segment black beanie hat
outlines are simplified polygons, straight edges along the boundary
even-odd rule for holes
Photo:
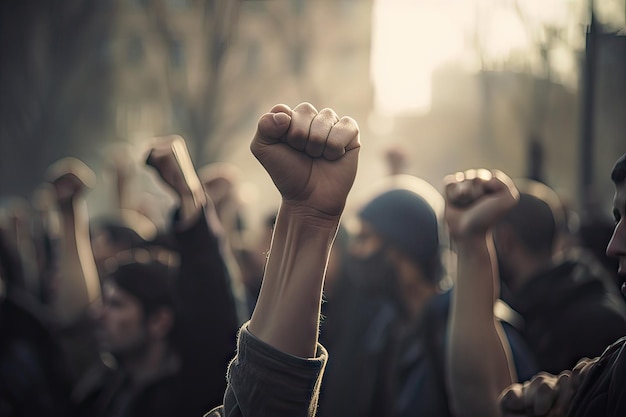
[[[373,199],[359,212],[359,217],[370,225],[391,245],[401,251],[420,266],[427,275],[432,274],[429,278],[438,281],[440,276],[436,271],[440,265],[438,258],[439,252],[439,232],[437,216],[432,206],[423,198],[412,190],[399,188],[384,192]]]

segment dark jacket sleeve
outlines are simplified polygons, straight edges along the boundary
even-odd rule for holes
[[[607,348],[594,367],[590,371],[575,395],[567,415],[569,417],[593,417],[597,416],[616,417],[626,416],[626,339],[625,337]]]
[[[230,365],[228,372],[228,386],[224,399],[224,407],[220,410],[215,410],[208,416],[251,417],[271,416],[276,417],[313,417],[316,412],[320,386],[324,369],[327,359],[327,352],[319,343],[315,358],[306,359],[286,354],[259,340],[247,330],[245,323],[240,332],[237,355]]]
[[[196,415],[200,415],[213,407],[221,404],[226,386],[226,372],[228,364],[235,354],[237,332],[239,325],[229,275],[222,254],[222,239],[210,226],[205,209],[194,224],[184,230],[175,230],[174,234],[180,251],[180,264],[179,279],[177,284],[180,307],[177,339],[183,362],[185,389],[191,402],[200,404],[204,408]]]

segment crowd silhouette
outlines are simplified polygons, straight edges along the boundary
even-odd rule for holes
[[[626,154],[605,171],[615,186],[614,225],[610,243],[601,224],[574,231],[567,219],[575,214],[548,185],[525,178],[513,179],[499,170],[461,167],[436,185],[406,173],[410,158],[398,147],[384,154],[390,170],[359,208],[350,228],[343,222],[344,210],[356,175],[361,144],[357,120],[304,102],[292,108],[280,103],[261,116],[249,147],[280,193],[276,211],[264,214],[259,236],[249,239],[245,200],[240,198],[241,171],[224,163],[196,168],[182,136],[154,137],[141,165],[118,153],[110,168],[115,181],[114,210],[106,216],[91,217],[86,196],[99,183],[94,172],[82,161],[68,157],[51,165],[31,201],[7,198],[0,225],[0,416],[132,417],[137,416],[319,416],[323,417],[380,416],[614,416],[626,416],[626,301],[626,223]],[[129,201],[134,175],[142,169],[150,173],[175,204],[164,225],[148,195]],[[602,251],[617,260],[619,271],[609,270]]]

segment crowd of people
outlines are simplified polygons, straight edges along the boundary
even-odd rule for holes
[[[618,278],[568,224],[569,209],[548,185],[526,179],[514,180],[501,171],[477,168],[454,173],[442,180],[443,188],[402,172],[407,158],[398,149],[389,154],[390,173],[359,209],[353,227],[345,227],[341,218],[357,172],[360,138],[356,120],[304,102],[293,108],[278,104],[260,118],[250,148],[281,194],[276,213],[267,213],[261,237],[252,243],[245,238],[245,206],[236,198],[237,168],[223,164],[195,169],[183,137],[155,137],[142,169],[150,170],[176,203],[165,228],[151,217],[149,207],[134,206],[127,200],[131,170],[121,162],[116,165],[116,212],[104,218],[90,218],[85,197],[96,182],[95,173],[80,160],[68,157],[50,166],[30,205],[20,202],[5,210],[0,234],[0,416],[92,417],[177,416],[311,417],[626,416],[626,223],[626,154],[608,171],[615,186],[615,230],[605,253],[619,260]]]

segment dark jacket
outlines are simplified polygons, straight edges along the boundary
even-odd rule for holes
[[[626,338],[623,338],[606,349],[606,350],[597,363],[587,376],[578,390],[570,407],[567,417],[621,417],[626,416]]]
[[[228,274],[222,255],[221,241],[209,226],[207,219],[203,214],[194,225],[183,231],[175,231],[175,237],[180,255],[180,269],[177,284],[177,294],[180,306],[176,319],[177,326],[173,342],[175,353],[151,380],[139,385],[135,392],[129,392],[130,380],[123,370],[98,365],[87,378],[79,394],[79,416],[128,416],[200,416],[208,410],[222,403],[226,384],[225,376],[228,364],[235,354],[238,320]]]
[[[563,370],[573,368],[580,358],[599,356],[607,346],[626,334],[626,306],[615,285],[609,282],[602,274],[602,270],[585,261],[566,260],[533,278],[507,302],[525,319],[521,332],[536,357],[539,370],[557,374]]]
[[[361,297],[358,289],[353,289],[347,305],[341,305],[340,319],[345,322],[342,332],[331,326],[327,335],[329,339],[327,347],[330,354],[320,399],[320,417],[346,416],[441,417],[450,416],[445,379],[445,348],[451,297],[451,291],[433,297],[426,305],[419,321],[408,328],[391,301],[384,298]],[[503,326],[510,343],[518,375],[529,377],[535,374],[534,358],[513,326],[502,321]],[[333,324],[329,315],[329,324]],[[333,310],[330,314],[339,313]]]
[[[19,299],[11,298],[0,300],[0,416],[64,416],[68,415],[70,408],[70,370],[64,354],[58,342],[43,324],[36,311],[29,308],[29,303],[24,304]]]
[[[319,343],[315,358],[305,359],[284,353],[261,341],[248,332],[246,324],[240,332],[237,355],[228,368],[228,387],[224,397],[224,405],[207,413],[205,417],[313,417],[315,413],[321,380],[327,358],[327,351]]]

